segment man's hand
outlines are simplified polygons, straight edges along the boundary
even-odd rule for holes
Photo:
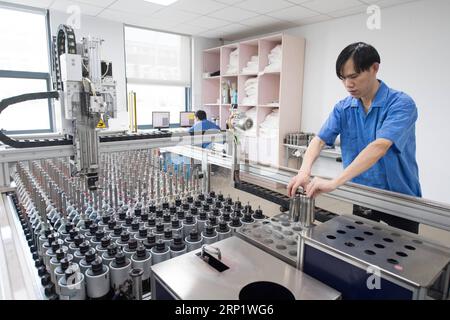
[[[336,180],[327,180],[315,177],[308,185],[307,185],[305,190],[308,197],[313,198],[317,197],[319,194],[324,193],[330,192],[334,190],[339,186]]]
[[[310,181],[310,174],[307,173],[303,171],[299,171],[299,173],[294,177],[291,180],[287,187],[288,195],[290,197],[292,197],[296,192],[299,187],[302,187],[304,190]]]

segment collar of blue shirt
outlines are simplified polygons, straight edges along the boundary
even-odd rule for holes
[[[375,96],[375,98],[373,102],[372,103],[371,108],[376,108],[374,107],[380,108],[384,106],[388,95],[389,89],[388,87],[383,81],[379,80],[380,84],[380,86]],[[358,107],[360,103],[360,99],[352,98],[351,105],[349,106],[354,107]]]

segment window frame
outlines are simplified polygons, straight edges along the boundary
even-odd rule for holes
[[[47,41],[48,55],[48,72],[41,72],[18,70],[4,70],[0,69],[0,78],[28,79],[41,80],[45,80],[46,82],[47,91],[52,91],[51,70],[51,49],[52,51],[51,38],[50,23],[49,10],[42,9],[16,4],[9,3],[7,4],[0,2],[0,7],[9,10],[21,11],[36,14],[40,14],[44,15]],[[56,125],[55,122],[55,117],[53,104],[51,99],[47,99],[48,103],[49,128],[41,129],[19,130],[4,130],[4,133],[8,135],[36,134],[47,133],[54,133]],[[10,98],[8,97],[1,97],[1,99]],[[31,92],[23,92],[25,94]]]
[[[180,85],[170,81],[166,81],[148,80],[142,79],[128,78],[126,75],[127,58],[126,45],[125,30],[128,26],[128,28],[133,28],[140,29],[157,32],[170,34],[187,37],[189,38],[189,47],[190,57],[189,70],[190,86],[185,87],[185,111],[192,111],[192,59],[193,61],[192,52],[192,36],[184,34],[160,30],[139,26],[128,24],[123,24],[124,54],[125,72],[125,76],[126,94],[128,97],[128,83],[132,84],[151,85],[155,85],[173,87],[180,87]],[[144,125],[138,125],[138,129],[153,129],[153,124],[146,124]],[[170,123],[170,128],[179,128],[181,123]],[[126,110],[129,111],[128,99],[127,98]]]

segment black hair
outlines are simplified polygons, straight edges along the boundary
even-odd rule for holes
[[[205,120],[207,117],[206,112],[202,110],[198,110],[197,112],[196,110],[195,116],[200,120]]]
[[[355,72],[360,73],[369,70],[371,66],[375,63],[381,63],[380,57],[376,49],[372,46],[366,43],[362,42],[358,42],[350,45],[345,48],[339,55],[336,62],[336,73],[339,79],[343,80],[342,70],[345,64],[349,59],[353,59],[354,64]]]

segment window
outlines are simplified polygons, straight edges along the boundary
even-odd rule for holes
[[[5,44],[0,51],[0,100],[13,96],[28,93],[50,91],[50,81],[49,66],[47,17],[45,11],[36,11],[0,6],[0,43]],[[4,129],[9,133],[26,133],[49,132],[53,131],[52,114],[50,100],[35,100],[11,105],[0,114],[0,129]]]
[[[138,128],[150,128],[152,124],[152,111],[170,111],[172,125],[178,124],[180,111],[190,110],[190,90],[191,68],[190,37],[125,26],[125,41],[126,63],[127,91],[136,93]]]

